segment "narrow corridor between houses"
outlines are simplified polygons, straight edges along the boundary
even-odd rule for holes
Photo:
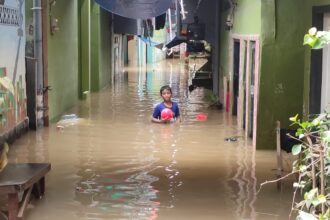
[[[278,191],[275,184],[270,184],[263,187],[257,195],[261,183],[275,178],[276,170],[276,153],[272,151],[264,151],[254,150],[250,139],[244,137],[244,132],[237,128],[236,119],[219,109],[209,107],[207,100],[207,90],[199,87],[190,92],[188,88],[189,68],[182,60],[168,60],[141,68],[127,67],[116,73],[113,80],[113,86],[96,93],[91,94],[66,114],[68,120],[73,114],[79,117],[69,123],[54,123],[48,128],[29,132],[14,142],[9,155],[10,162],[51,162],[52,170],[46,177],[46,195],[42,200],[34,201],[29,205],[25,215],[27,220],[122,219],[230,219],[255,219],[264,220],[287,219],[290,211],[292,195],[291,188],[292,182],[286,180],[283,191]],[[149,121],[155,104],[161,101],[159,90],[162,85],[171,85],[173,93],[173,100],[179,103],[182,117],[182,124],[154,124]],[[207,120],[201,121],[196,119],[196,114],[207,114]],[[225,141],[230,137],[235,137],[235,141]]]

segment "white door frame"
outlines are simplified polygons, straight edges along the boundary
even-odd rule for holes
[[[229,78],[230,82],[230,112],[232,112],[233,105],[232,104],[234,100],[233,93],[233,86],[234,50],[233,51],[235,41],[240,41],[240,53],[239,76],[239,94],[237,106],[237,121],[239,128],[243,128],[243,118],[244,109],[246,109],[245,114],[245,136],[248,137],[248,131],[247,127],[249,124],[249,109],[251,105],[254,105],[253,120],[253,133],[252,137],[253,141],[253,146],[256,147],[257,125],[258,104],[259,94],[259,79],[260,75],[259,71],[260,59],[260,41],[258,35],[248,35],[232,34],[230,42],[229,50],[231,54],[229,58],[230,66],[230,74]],[[253,91],[250,90],[250,74],[250,62],[251,56],[250,52],[251,46],[251,42],[255,42],[255,53],[254,82],[254,86]],[[250,100],[252,91],[255,96],[252,104]],[[245,96],[244,95],[243,84],[246,89]],[[244,75],[245,73],[245,86],[243,83]],[[246,71],[243,70],[245,66]],[[245,54],[247,55],[245,60]],[[244,60],[246,63],[245,65]]]

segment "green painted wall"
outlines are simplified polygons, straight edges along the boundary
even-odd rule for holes
[[[63,0],[57,0],[55,5],[51,8],[51,15],[59,19],[59,30],[53,35],[48,30],[48,71],[49,85],[53,88],[49,93],[50,120],[54,121],[66,111],[76,105],[79,99],[85,97],[84,92],[97,91],[109,84],[111,76],[111,30],[110,32],[111,23],[110,14],[102,9],[92,0],[73,0],[69,1]],[[32,11],[28,9],[32,7],[33,0],[28,0],[26,6],[27,18],[32,21]]]
[[[315,6],[330,5],[330,1],[328,0],[314,0],[310,2],[312,3],[311,4]]]
[[[230,34],[247,34],[251,35],[252,34],[257,35],[255,34],[260,34],[261,30],[261,4],[260,0],[238,0],[234,15],[234,23],[233,27],[231,31],[227,30],[225,24],[229,11],[229,9],[221,13],[221,21],[220,34],[220,82],[222,82],[222,77],[228,75],[231,70],[229,66],[229,59],[231,55],[228,53],[229,49],[230,40]]]
[[[309,92],[306,88],[309,82],[309,56],[308,49],[302,45],[303,37],[311,23],[311,6],[309,0],[294,0],[290,1],[282,0],[258,0],[254,1],[242,0],[238,2],[234,18],[234,27],[231,32],[234,34],[256,34],[260,36],[261,43],[260,52],[260,76],[259,99],[257,129],[257,148],[262,149],[275,149],[275,124],[276,120],[280,120],[284,128],[289,126],[289,117],[298,113],[300,114],[305,113],[304,107]],[[227,75],[232,71],[228,61],[231,54],[228,53],[228,49],[230,33],[224,29],[225,27],[222,23],[221,32],[220,70],[222,75]],[[223,21],[227,18],[228,11],[224,11],[221,17]]]
[[[275,0],[262,1],[262,9],[266,9],[262,16],[262,42],[260,72],[259,103],[257,129],[257,148],[268,149],[274,149],[276,141],[274,128],[277,120],[281,122],[282,127],[289,127],[289,117],[298,114],[303,115],[304,92],[305,53],[306,48],[302,45],[303,37],[306,31],[309,18],[306,15],[310,9],[306,0],[293,0],[289,1],[283,0],[277,0],[275,6]]]
[[[59,19],[59,24],[60,30],[53,35],[51,35],[48,29],[48,71],[49,85],[53,88],[49,93],[49,97],[50,119],[53,120],[62,114],[62,113],[76,104],[78,100],[78,63],[79,59],[78,52],[78,15],[78,0],[57,0],[55,5],[52,9],[52,15]]]
[[[259,0],[239,0],[235,2],[237,2],[237,6],[235,10],[233,33],[242,34],[256,34],[260,33],[261,29],[261,21],[260,17],[261,9],[261,1]]]
[[[91,70],[90,53],[90,0],[80,0],[79,3],[79,22],[80,20],[79,27],[79,53],[80,57],[79,62],[80,60],[79,67],[80,72],[79,77],[79,96],[80,98],[84,98],[84,92],[89,92],[90,90],[90,74]]]
[[[99,83],[100,65],[99,67],[100,53],[101,48],[100,45],[100,8],[96,2],[92,1],[91,2],[91,91],[94,92],[99,90]]]
[[[91,91],[93,92],[98,91],[109,84],[111,76],[111,34],[110,13],[100,8],[98,4],[91,0]]]
[[[223,24],[224,22],[221,23],[220,32],[220,59],[219,57],[220,63],[220,76],[219,78],[220,82],[218,83],[222,82],[222,79],[220,79],[224,76],[229,76],[229,71],[230,73],[231,69],[229,65],[229,59],[231,55],[230,53],[229,55],[230,36],[230,32],[227,30],[226,29],[225,25]],[[226,13],[221,14],[221,21],[225,21],[227,17],[228,13],[229,12],[224,12]]]
[[[101,89],[107,86],[108,86],[111,81],[111,70],[112,66],[111,57],[111,42],[112,37],[111,26],[111,14],[105,10],[101,9],[100,10],[100,46],[101,50],[100,51],[100,65],[99,84],[99,88]]]

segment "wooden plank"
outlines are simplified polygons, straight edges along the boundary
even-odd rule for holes
[[[282,162],[282,154],[281,150],[280,135],[280,123],[278,120],[276,123],[276,137],[277,155],[277,178],[281,178],[282,176],[283,167]],[[277,188],[280,189],[281,189],[282,185],[281,181],[278,181],[277,184]]]
[[[18,202],[19,204],[18,198],[18,194],[16,193],[12,193],[8,194],[8,220],[17,220],[18,208]]]
[[[17,192],[24,191],[30,187],[35,183],[45,176],[47,172],[51,169],[50,163],[28,163],[26,164],[8,164],[5,168],[0,174],[0,193],[13,193]]]
[[[30,200],[30,197],[32,190],[33,187],[31,187],[24,193],[23,200],[23,201],[18,213],[18,218],[22,218],[26,207]]]

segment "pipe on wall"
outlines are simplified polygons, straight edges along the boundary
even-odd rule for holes
[[[37,66],[36,72],[37,84],[36,82],[37,88],[37,127],[39,126],[43,126],[43,57],[42,36],[42,13],[41,0],[33,0],[33,6],[32,10],[33,10],[34,32],[34,58],[36,58],[37,62],[36,66]]]

